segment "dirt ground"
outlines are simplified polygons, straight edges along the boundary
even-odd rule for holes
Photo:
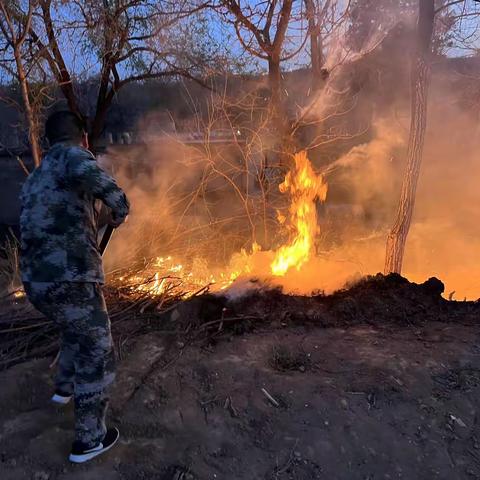
[[[199,341],[190,341],[159,329],[137,338],[124,350],[118,368],[118,379],[112,394],[111,422],[119,427],[122,437],[119,445],[105,456],[82,466],[68,464],[67,457],[72,437],[73,407],[56,408],[49,403],[52,388],[50,358],[18,364],[0,374],[0,478],[45,480],[176,479],[275,480],[346,479],[480,479],[480,426],[477,418],[480,407],[480,328],[477,305],[457,305],[454,310],[434,296],[440,312],[433,318],[433,303],[427,311],[412,295],[413,290],[406,286],[405,295],[418,304],[415,315],[402,321],[382,321],[389,316],[393,319],[406,317],[396,306],[385,308],[381,323],[357,306],[356,295],[322,301],[327,306],[316,322],[293,319],[285,304],[299,306],[295,299],[273,302],[282,308],[282,318],[246,331],[231,331]],[[334,315],[345,318],[335,326],[324,320]],[[250,300],[250,313],[261,304],[259,298]],[[358,321],[346,322],[354,313]],[[377,296],[385,301],[385,291]],[[349,307],[340,306],[348,298]]]

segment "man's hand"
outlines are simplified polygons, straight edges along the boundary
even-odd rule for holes
[[[115,228],[117,228],[122,224],[127,222],[128,220],[128,214],[127,216],[123,218],[119,218],[115,217],[112,213],[109,214],[108,223],[109,225]]]

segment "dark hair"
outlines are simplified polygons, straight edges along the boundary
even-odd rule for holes
[[[69,111],[57,111],[49,116],[46,122],[45,129],[45,135],[51,145],[63,141],[80,141],[85,130],[83,121],[76,115]]]

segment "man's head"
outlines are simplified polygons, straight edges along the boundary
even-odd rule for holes
[[[45,127],[45,134],[51,146],[56,143],[61,142],[67,142],[84,145],[88,149],[88,144],[87,135],[82,120],[75,114],[69,111],[57,111],[48,117]]]

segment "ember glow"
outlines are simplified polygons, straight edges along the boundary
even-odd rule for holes
[[[149,270],[157,270],[153,276],[152,280],[139,286],[140,290],[147,291],[154,295],[160,295],[166,292],[173,287],[177,283],[181,283],[183,287],[188,287],[188,289],[193,291],[208,285],[216,286],[216,289],[224,289],[234,281],[244,271],[240,270],[234,270],[229,272],[217,271],[212,272],[208,267],[206,262],[195,258],[189,267],[177,262],[172,256],[165,257],[157,257],[153,265]],[[243,250],[239,255],[246,259],[248,254]],[[142,277],[137,277],[139,281]]]
[[[319,231],[317,219],[316,201],[325,201],[327,193],[327,185],[323,177],[315,173],[306,153],[302,151],[295,155],[293,168],[285,177],[284,182],[279,186],[280,192],[288,196],[290,203],[288,210],[288,218],[279,217],[279,222],[289,233],[289,242],[272,251],[262,251],[259,245],[254,243],[249,251],[243,250],[234,254],[227,268],[211,268],[206,260],[197,258],[187,262],[180,261],[172,256],[158,257],[140,274],[126,279],[120,276],[119,281],[127,281],[133,285],[138,284],[137,291],[157,296],[180,290],[186,291],[185,298],[192,295],[197,291],[207,286],[212,291],[224,290],[240,277],[248,275],[254,277],[265,279],[269,277],[284,277],[290,270],[299,271],[311,260],[314,249],[314,240]]]

